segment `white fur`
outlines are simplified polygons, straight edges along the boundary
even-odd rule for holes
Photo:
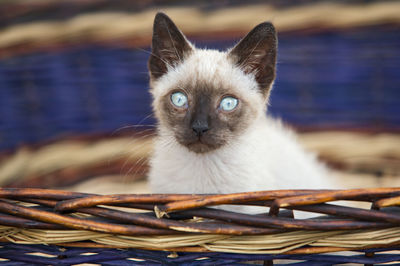
[[[295,136],[292,132],[281,125],[281,123],[270,118],[265,114],[267,100],[258,90],[258,86],[253,75],[247,74],[230,62],[226,53],[212,50],[198,50],[175,68],[170,68],[168,72],[157,81],[152,83],[152,92],[155,100],[154,104],[156,112],[159,107],[158,99],[169,92],[185,80],[196,82],[203,80],[213,82],[213,86],[223,85],[232,87],[238,93],[245,96],[252,104],[254,108],[254,118],[248,128],[239,136],[220,148],[206,153],[194,153],[177,142],[169,128],[161,120],[159,126],[159,135],[156,140],[154,153],[151,159],[149,178],[152,191],[159,193],[228,193],[280,189],[312,189],[332,188],[335,186],[329,180],[327,170],[316,160],[314,155],[303,150],[298,143]]]
[[[329,181],[327,170],[316,160],[314,155],[306,152],[299,146],[294,135],[277,121],[265,117],[261,118],[251,126],[241,137],[232,143],[209,153],[201,154],[192,152],[175,141],[174,137],[161,131],[156,141],[154,154],[151,160],[150,183],[153,192],[174,193],[228,193],[278,189],[328,189],[334,187]]]

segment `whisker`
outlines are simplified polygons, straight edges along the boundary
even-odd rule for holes
[[[167,61],[153,53],[152,51],[148,51],[142,48],[136,48],[136,49],[146,53],[155,57],[159,59],[160,60],[170,68],[172,68],[172,64],[171,66]],[[160,73],[163,74],[165,73]]]
[[[119,128],[115,130],[111,133],[112,136],[121,131],[126,129],[135,128],[139,128],[144,127],[142,128],[149,127],[156,127],[156,125],[152,124],[141,124],[145,121],[151,117],[153,117],[155,116],[151,113],[140,120],[139,123],[137,123],[133,125],[126,125]]]
[[[111,133],[111,136],[113,136],[121,131],[128,129],[132,129],[143,128],[149,127],[153,128],[157,126],[150,124],[136,124],[134,125],[126,125],[119,128],[115,130]]]
[[[150,114],[146,116],[142,119],[140,120],[138,124],[140,125],[141,124],[145,121],[151,117],[155,118],[154,117],[154,115],[155,114],[151,113]]]
[[[153,137],[157,133],[152,129],[147,129],[139,132],[135,132],[135,133],[132,138],[125,146],[128,147],[134,144],[134,142],[137,142],[145,138]],[[119,158],[123,158],[128,156],[128,160],[127,158],[128,161],[130,153],[132,157],[132,151],[128,149],[127,148],[125,152],[118,152],[116,153],[108,159],[108,164],[111,164],[111,161],[113,161]],[[135,136],[135,135],[140,133],[140,134],[144,134],[138,137]],[[151,133],[146,133],[146,132],[150,132]],[[137,148],[137,144],[135,144],[136,146]],[[126,163],[125,161],[124,164]]]
[[[126,158],[124,163],[121,167],[121,168],[120,172],[122,173],[123,172],[125,167],[128,163],[131,160],[136,156],[138,156],[132,150],[128,149],[125,154]],[[133,139],[130,143],[131,144],[128,144],[132,146],[134,142],[140,142],[143,138],[147,138],[152,137],[157,133],[152,132],[154,133],[147,134],[138,138]],[[142,148],[142,147],[148,143],[145,142],[141,142],[143,143],[135,143],[134,147],[138,150]]]
[[[135,178],[142,169],[141,168],[149,162],[149,157],[141,157],[133,166],[129,168],[128,172],[124,175],[124,182],[127,182],[128,176],[132,176]],[[130,173],[134,170],[135,169],[134,173]]]

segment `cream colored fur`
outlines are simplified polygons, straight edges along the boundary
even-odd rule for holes
[[[155,142],[155,149],[151,161],[151,167],[149,175],[151,190],[158,193],[228,193],[263,190],[284,189],[319,189],[337,187],[331,183],[327,170],[316,160],[314,155],[303,150],[298,143],[294,134],[278,122],[266,116],[267,99],[258,90],[254,75],[247,74],[230,62],[226,52],[221,52],[213,50],[197,50],[175,68],[170,68],[167,74],[152,83],[152,92],[154,99],[154,109],[156,114],[163,111],[160,109],[159,98],[188,81],[193,82],[210,81],[216,87],[220,84],[230,85],[235,92],[252,103],[254,115],[250,124],[239,137],[229,140],[228,144],[211,152],[203,153],[193,153],[176,141],[170,130],[163,121],[159,121],[158,136]]]

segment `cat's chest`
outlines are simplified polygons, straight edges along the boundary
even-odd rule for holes
[[[157,192],[184,193],[230,193],[248,190],[255,190],[257,186],[254,179],[256,173],[261,174],[255,168],[243,163],[243,159],[239,158],[233,154],[223,152],[205,155],[207,156],[190,153],[180,152],[174,153],[160,153],[153,157],[150,178],[153,187],[163,190]]]

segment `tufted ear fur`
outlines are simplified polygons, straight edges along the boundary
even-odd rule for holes
[[[251,31],[229,52],[229,56],[246,74],[253,73],[262,93],[267,96],[269,92],[272,83],[275,78],[276,66],[277,42],[277,38],[274,26],[268,22],[264,22],[257,26]]]
[[[159,12],[155,17],[153,28],[152,48],[152,52],[148,62],[148,66],[151,79],[157,79],[163,75],[168,71],[168,66],[173,67],[182,62],[185,57],[193,50],[192,46],[173,22],[166,14]]]

